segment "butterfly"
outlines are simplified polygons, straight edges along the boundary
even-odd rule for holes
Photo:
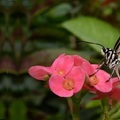
[[[115,44],[113,49],[105,47],[102,45],[98,43],[94,43],[85,41],[85,43],[95,44],[101,46],[102,47],[101,52],[101,54],[105,57],[106,61],[102,63],[98,69],[99,70],[94,73],[94,74],[99,71],[100,68],[104,65],[108,66],[110,70],[111,68],[112,70],[112,72],[110,78],[105,82],[108,82],[115,72],[120,81],[120,76],[119,72],[120,68],[120,37],[119,37]]]

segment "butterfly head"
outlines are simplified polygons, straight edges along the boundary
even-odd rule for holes
[[[101,54],[104,56],[108,51],[108,49],[104,47],[101,49]]]

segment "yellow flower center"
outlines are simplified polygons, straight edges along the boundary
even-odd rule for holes
[[[92,86],[98,84],[99,80],[96,76],[97,75],[92,75],[94,76],[91,76],[89,80],[90,80],[90,83]]]
[[[69,91],[73,89],[74,89],[74,81],[71,79],[66,79],[63,83],[63,87],[67,90]]]
[[[60,75],[64,75],[64,71],[63,70],[59,70],[61,71],[58,71],[59,76]]]

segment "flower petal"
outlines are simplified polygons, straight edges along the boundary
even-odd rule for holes
[[[58,59],[57,57],[51,66],[52,68],[56,68],[56,67],[60,61],[62,57],[63,58],[65,55],[66,54],[62,54],[58,56]]]
[[[71,97],[73,94],[73,90],[67,90],[63,87],[63,83],[65,80],[62,76],[58,75],[52,75],[49,80],[49,86],[52,92],[57,95],[61,97]]]
[[[113,87],[112,92],[111,90],[109,96],[110,98],[111,99],[116,100],[120,102],[120,82],[118,78],[116,77],[112,79],[113,83]]]
[[[80,91],[84,83],[85,79],[85,74],[82,69],[81,67],[77,66],[75,66],[75,68],[74,66],[66,77],[66,79],[70,79],[74,80],[74,85],[75,83],[74,88],[74,93],[76,93]]]
[[[31,76],[36,79],[40,80],[44,80],[44,77],[47,75],[49,75],[53,73],[54,71],[49,67],[37,66],[33,66],[29,68],[29,71],[28,71]]]
[[[55,59],[55,64],[54,62],[52,66],[51,66],[58,74],[61,73],[61,76],[64,76],[70,71],[74,64],[74,58],[73,60],[72,56],[69,55],[63,56],[64,55],[60,56],[59,60],[57,57],[57,62]]]
[[[84,70],[87,76],[94,74],[94,69],[90,63],[86,61],[87,62],[83,62],[82,66],[81,66]]]
[[[86,74],[86,75],[90,75],[94,73],[94,70],[91,64],[85,59],[77,55],[73,55],[74,61],[74,65],[77,66],[81,66],[84,70]]]
[[[95,70],[99,68],[99,65],[97,64],[92,64],[92,65]]]
[[[106,81],[110,78],[110,74],[109,74],[106,72],[102,70],[99,70],[96,74],[96,75],[99,80],[98,84],[94,85],[94,87],[98,90],[102,92],[108,92],[112,90],[112,79],[111,81],[112,77],[107,83]]]
[[[81,57],[77,55],[73,55],[72,57],[74,58],[74,65],[77,66],[81,66],[84,61],[87,61]]]

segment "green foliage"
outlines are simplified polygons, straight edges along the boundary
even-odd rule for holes
[[[62,3],[54,7],[49,11],[47,13],[48,16],[54,18],[59,17],[59,18],[64,16],[68,14],[70,14],[70,13],[72,10],[72,6],[70,4],[66,3]]]
[[[105,46],[105,47],[112,48],[113,48],[114,45],[120,34],[120,32],[115,28],[110,25],[111,24],[106,23],[103,21],[93,17],[88,17],[84,16],[83,18],[83,16],[81,17],[75,18],[71,20],[67,21],[62,24],[62,26],[71,32],[75,35],[81,40],[87,41],[95,43],[99,43]],[[95,45],[93,45],[89,44],[92,46],[98,51],[100,51],[99,47]]]
[[[17,101],[17,99],[15,100],[11,103],[11,105],[9,109],[10,116],[10,120],[26,120],[27,119],[27,115],[26,112],[27,114],[27,109],[24,102],[23,101],[18,99]]]
[[[5,117],[5,106],[3,102],[1,100],[0,103],[0,119],[4,119]]]

